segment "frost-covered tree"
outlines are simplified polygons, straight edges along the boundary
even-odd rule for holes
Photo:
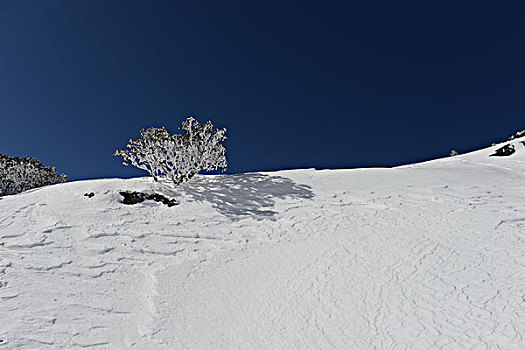
[[[225,140],[226,129],[214,129],[211,121],[201,124],[191,116],[182,124],[181,129],[186,133],[170,135],[165,128],[150,128],[146,130],[141,130],[141,137],[136,140],[130,140],[126,148],[115,151],[114,155],[122,157],[125,165],[131,165],[147,171],[155,180],[166,179],[176,184],[187,181],[201,170],[210,171],[221,169],[226,171],[227,163],[224,146],[220,143]]]
[[[30,189],[58,183],[62,183],[67,181],[67,175],[63,174],[57,175],[55,167],[47,167],[35,158],[17,157],[10,157],[0,153],[0,196],[16,194]]]

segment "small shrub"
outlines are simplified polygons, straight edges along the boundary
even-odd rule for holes
[[[186,121],[182,123],[181,128],[186,133],[179,135],[170,135],[165,128],[150,128],[146,130],[141,130],[141,138],[137,140],[130,140],[126,148],[114,151],[114,155],[123,157],[124,165],[131,165],[146,171],[157,181],[161,179],[166,179],[177,185],[189,179],[202,170],[211,171],[221,169],[226,171],[227,163],[225,149],[221,143],[225,138],[226,129],[214,129],[211,121],[201,124],[190,116]]]
[[[57,175],[55,167],[47,167],[35,158],[17,157],[10,157],[0,153],[0,196],[16,194],[27,190],[53,184],[67,182],[67,175],[63,174]]]

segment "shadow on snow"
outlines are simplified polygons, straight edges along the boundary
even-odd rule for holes
[[[224,175],[211,177],[207,176],[197,176],[187,183],[180,185],[179,189],[186,194],[193,200],[201,202],[210,202],[218,212],[233,219],[238,219],[249,217],[259,220],[268,219],[275,219],[276,211],[272,210],[276,199],[310,199],[315,196],[309,185],[298,184],[287,178],[255,173],[250,174]]]

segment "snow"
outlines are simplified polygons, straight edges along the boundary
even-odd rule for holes
[[[468,154],[394,168],[342,170],[300,170],[234,175],[199,176],[176,188],[167,188],[147,178],[90,180],[50,186],[3,198],[0,202],[0,349],[375,349],[524,349],[525,344],[525,145],[514,139],[516,153],[508,157],[489,157],[499,145]],[[180,205],[171,208],[152,200],[128,207],[120,202],[119,190],[155,192],[179,199]],[[83,194],[92,192],[96,195],[90,199]]]

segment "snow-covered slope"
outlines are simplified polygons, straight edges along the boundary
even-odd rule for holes
[[[408,349],[525,349],[525,147],[519,139],[512,141],[517,152],[509,157],[488,157],[497,146],[464,155],[390,169],[322,170],[301,170],[222,176],[202,176],[175,189],[166,189],[146,178],[81,181],[43,188],[0,199],[0,349]],[[130,206],[122,204],[118,190],[153,191],[178,198],[180,205],[171,208],[153,201]],[[96,194],[91,199],[83,195],[90,192]]]

